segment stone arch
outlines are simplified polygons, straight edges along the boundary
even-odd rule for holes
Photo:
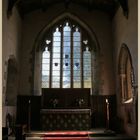
[[[87,31],[92,40],[92,43],[94,43],[94,46],[96,49],[98,53],[100,49],[100,46],[96,35],[94,31],[92,31],[94,30],[90,28],[88,24],[84,22],[77,16],[68,12],[64,13],[63,13],[59,15],[52,20],[51,20],[49,24],[45,25],[45,27],[43,27],[37,36],[36,40],[35,41],[34,47],[33,49],[39,50],[40,45],[38,44],[41,44],[43,39],[44,39],[46,32],[57,23],[62,20],[66,18],[68,18],[75,21],[82,27]]]
[[[135,79],[134,70],[133,66],[132,59],[130,51],[128,47],[125,43],[123,43],[120,50],[119,59],[118,68],[118,72],[120,79],[120,89],[121,87],[120,98],[121,104],[119,104],[120,106],[123,110],[123,115],[122,117],[124,121],[124,128],[127,134],[128,133],[130,132],[127,132],[127,128],[128,124],[133,126],[132,129],[132,131],[136,131],[137,123],[136,125],[137,113],[136,109],[137,107],[137,103],[136,98],[137,100],[137,94],[135,90]]]
[[[129,49],[126,44],[123,43],[120,51],[119,58],[118,72],[120,77],[121,93],[121,98],[123,103],[125,101],[132,98],[133,97],[133,93],[132,86],[134,78],[134,72],[132,64],[132,60],[131,55]]]
[[[120,51],[119,58],[119,65],[118,70],[119,74],[124,74],[125,73],[126,61],[129,59],[131,63],[131,67],[132,65],[132,60],[131,55],[129,49],[126,44],[123,43]]]
[[[92,45],[94,48],[94,52],[96,52],[94,58],[96,69],[95,67],[95,72],[97,76],[94,75],[94,77],[95,81],[93,81],[95,86],[93,91],[97,93],[99,91],[98,87],[99,85],[95,82],[98,81],[99,81],[99,64],[100,46],[96,35],[92,29],[84,22],[78,17],[77,16],[70,13],[62,13],[62,14],[58,16],[51,21],[50,20],[49,24],[42,28],[40,32],[38,34],[36,38],[35,42],[33,46],[32,53],[33,62],[32,69],[33,70],[32,73],[33,74],[31,79],[32,79],[31,85],[31,89],[33,89],[33,93],[31,94],[41,93],[40,89],[38,88],[42,87],[40,85],[40,81],[39,79],[41,63],[40,62],[42,54],[42,50],[41,45],[43,45],[42,43],[45,39],[47,32],[49,32],[49,28],[50,30],[55,24],[60,23],[58,22],[65,19],[66,18],[75,21],[77,23],[87,32],[91,39]]]
[[[5,99],[6,101],[6,105],[11,106],[12,106],[16,105],[17,89],[18,85],[17,87],[18,82],[17,81],[18,73],[17,64],[16,60],[14,56],[11,56],[8,60],[7,73],[6,88],[6,99]]]

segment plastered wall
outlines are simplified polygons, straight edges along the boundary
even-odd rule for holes
[[[128,110],[128,109],[127,105],[122,104],[121,101],[121,93],[119,77],[118,69],[119,61],[119,56],[122,44],[125,43],[129,49],[132,59],[132,64],[134,69],[135,79],[135,83],[137,86],[138,78],[138,1],[136,0],[132,0],[134,1],[129,0],[128,3],[129,11],[128,20],[123,14],[123,12],[121,6],[118,10],[113,20],[112,27],[113,35],[114,57],[114,61],[116,85],[116,92],[118,105],[117,110],[118,108],[118,116],[121,117],[124,123],[127,117],[126,110]],[[135,134],[135,132],[137,124],[135,124],[135,119],[134,122],[131,124],[126,123],[124,126],[126,133],[130,134],[131,135]],[[132,108],[131,113],[134,108],[135,110],[135,103],[131,105],[128,105]],[[134,118],[136,114],[134,113],[133,113],[134,117],[133,115]],[[136,95],[136,92],[135,93]]]
[[[8,2],[9,1],[5,0],[2,3],[2,39],[2,102],[3,106],[2,111],[2,120],[3,118],[2,125],[5,126],[6,124],[5,120],[6,118],[6,113],[11,112],[9,113],[15,116],[15,109],[13,109],[14,108],[15,108],[16,101],[16,97],[18,90],[15,91],[17,91],[13,96],[13,104],[12,111],[10,106],[7,112],[6,109],[6,100],[5,102],[6,97],[6,93],[8,69],[8,61],[9,59],[13,59],[16,61],[17,65],[17,69],[20,69],[18,68],[19,60],[19,47],[21,47],[21,44],[22,22],[17,10],[15,9],[17,8],[13,8],[12,14],[8,19],[7,14],[7,7]],[[18,88],[18,85],[14,85],[16,86],[12,88]],[[19,75],[19,70],[18,73]]]

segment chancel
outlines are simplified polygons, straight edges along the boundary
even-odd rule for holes
[[[109,140],[137,140],[138,138],[138,46],[138,0],[2,0],[2,83],[2,140],[10,140],[14,139],[19,140],[91,140],[97,139],[102,140],[104,139]]]

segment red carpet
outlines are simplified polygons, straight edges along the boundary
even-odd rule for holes
[[[92,132],[86,131],[65,131],[63,132],[59,131],[57,132],[48,132],[44,134],[43,139],[44,140],[89,140],[88,135]]]
[[[47,137],[43,138],[43,140],[89,140],[89,138],[87,137]]]

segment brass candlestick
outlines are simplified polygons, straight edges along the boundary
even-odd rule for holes
[[[106,126],[106,129],[109,129],[109,103],[107,98],[106,100],[106,108],[107,112],[106,113],[107,117],[106,124],[107,122]]]

